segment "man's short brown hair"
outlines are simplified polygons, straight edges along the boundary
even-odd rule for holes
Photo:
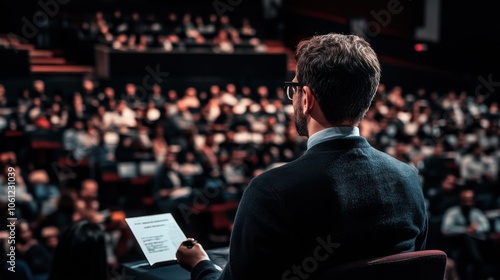
[[[345,121],[356,123],[360,121],[370,106],[380,81],[381,71],[380,64],[376,54],[367,41],[358,36],[330,33],[325,35],[317,35],[302,41],[298,44],[295,58],[297,62],[297,78],[299,83],[310,87],[319,104],[324,116],[332,125]]]

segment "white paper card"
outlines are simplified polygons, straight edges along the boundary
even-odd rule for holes
[[[145,256],[149,264],[153,267],[155,264],[172,262],[176,261],[176,252],[181,243],[186,240],[186,237],[174,218],[169,212],[165,214],[161,214],[128,218],[125,219],[127,223]]]

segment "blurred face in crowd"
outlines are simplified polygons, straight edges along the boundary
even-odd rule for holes
[[[44,92],[44,82],[40,80],[36,80],[34,83],[34,89],[38,92]]]
[[[153,87],[153,93],[156,95],[160,95],[161,93],[161,89],[160,85],[156,84],[154,84]]]
[[[220,89],[218,85],[212,85],[210,88],[210,93],[213,95],[211,96],[215,96],[219,94]]]
[[[98,196],[98,186],[96,181],[90,179],[89,180],[85,180],[82,184],[82,188],[80,192],[80,197],[85,198],[89,198],[96,199]]]
[[[202,17],[198,16],[195,18],[195,21],[198,26],[199,25],[203,25],[203,21]]]
[[[108,98],[113,98],[115,94],[114,89],[111,87],[106,87],[104,91],[105,96]]]
[[[168,152],[165,158],[164,165],[165,167],[169,168],[173,167],[177,160],[177,154],[173,152]]]
[[[452,191],[455,187],[456,182],[456,178],[454,175],[450,174],[446,176],[442,183],[442,190],[447,192]]]
[[[35,107],[39,107],[41,106],[41,102],[40,98],[34,98],[33,100],[33,104]]]
[[[243,86],[242,91],[243,96],[250,97],[251,93],[251,91],[250,87],[244,87]]]
[[[192,152],[188,152],[186,155],[186,162],[192,163],[195,162],[195,157],[193,153]]]
[[[92,91],[94,89],[94,85],[92,81],[90,80],[84,80],[83,85],[83,86],[86,91]]]
[[[126,91],[127,95],[135,95],[136,89],[135,85],[134,84],[130,84],[130,83],[126,85]]]
[[[28,241],[32,239],[32,232],[30,227],[28,223],[26,222],[21,222],[19,225],[20,236],[21,240],[26,241]]]
[[[473,155],[473,156],[478,157],[480,157],[482,153],[482,148],[478,145],[476,145],[473,149],[472,151]]]
[[[229,24],[230,21],[228,16],[222,16],[220,20],[220,21],[222,25],[226,25]]]
[[[236,89],[235,85],[230,83],[231,84],[227,84],[226,89],[227,92],[234,95],[236,93]]]
[[[106,111],[106,110],[104,106],[99,106],[97,110],[98,116],[102,117],[103,116],[105,115]]]
[[[53,103],[51,107],[53,113],[59,113],[60,111],[60,107],[58,103]]]
[[[30,91],[26,89],[22,91],[22,97],[26,99],[29,99],[30,93],[28,92]]]
[[[179,112],[186,112],[188,108],[187,109],[187,104],[186,106],[185,102],[181,101],[179,101],[175,104],[177,104],[177,108]]]
[[[169,99],[172,100],[176,100],[177,98],[177,92],[174,90],[169,90],[168,95]]]
[[[444,152],[443,145],[440,143],[439,143],[435,145],[434,151],[434,155],[438,157],[443,155],[443,150]]]
[[[73,102],[74,100],[74,104],[79,104],[83,102],[81,95],[78,93],[77,93],[74,95]]]
[[[460,205],[466,207],[472,207],[474,204],[474,192],[471,190],[463,190],[460,194]]]
[[[174,13],[170,13],[168,17],[171,22],[175,22],[177,19],[177,15]]]
[[[123,139],[122,143],[124,147],[131,147],[132,143],[132,139],[129,137],[127,137]]]
[[[228,33],[224,30],[220,30],[218,34],[218,36],[219,40],[223,41],[227,41],[229,37]]]
[[[260,86],[257,90],[258,93],[261,98],[264,98],[268,96],[268,91],[267,87],[263,86]]]
[[[75,130],[79,131],[83,130],[84,126],[84,125],[82,121],[76,121],[75,120],[74,125]]]
[[[125,101],[120,101],[117,105],[116,107],[116,111],[119,113],[123,112],[124,108],[125,110],[126,105]]]
[[[215,23],[217,22],[217,15],[213,14],[212,13],[209,17],[210,22]]]
[[[190,87],[186,89],[186,96],[191,97],[195,97],[196,95],[196,89],[194,87]]]

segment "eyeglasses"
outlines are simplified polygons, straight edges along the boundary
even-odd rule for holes
[[[304,86],[300,83],[296,82],[290,82],[286,81],[285,80],[284,85],[285,83],[284,88],[286,92],[286,94],[289,100],[293,100],[293,96],[296,92],[298,90],[297,87],[301,87]]]

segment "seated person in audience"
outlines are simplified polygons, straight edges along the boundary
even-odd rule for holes
[[[156,108],[159,109],[163,108],[164,104],[166,101],[164,96],[163,96],[161,84],[155,83],[152,88],[152,92],[149,97],[148,100],[153,102]]]
[[[490,186],[492,182],[495,182],[497,178],[496,177],[498,170],[498,163],[491,157],[485,155],[483,150],[479,143],[475,143],[470,146],[470,152],[468,155],[464,156],[460,163],[460,170],[461,176],[465,179],[467,184],[472,187],[483,187]]]
[[[69,114],[68,119],[69,117],[69,123],[73,123],[75,120],[80,119],[82,120],[87,118],[89,114],[87,110],[87,108],[80,93],[76,92],[72,97],[72,103],[69,108]]]
[[[97,35],[97,41],[102,44],[110,46],[113,44],[114,37],[112,33],[110,31],[109,27],[105,25],[100,25],[99,28],[99,32]]]
[[[435,188],[429,189],[426,195],[429,199],[430,206],[429,207],[430,215],[439,217],[443,215],[445,211],[458,204],[459,201],[458,196],[459,187],[456,175],[452,174],[449,174],[442,180],[440,188]]]
[[[250,24],[250,22],[248,18],[243,18],[242,21],[242,26],[239,31],[241,38],[246,39],[250,39],[255,37],[257,32],[256,33],[256,29]]]
[[[449,172],[448,161],[444,153],[444,148],[443,143],[439,142],[435,144],[433,153],[427,156],[423,160],[423,165],[420,170],[425,179],[424,184],[423,182],[424,191],[428,191],[426,190],[433,187],[439,186],[441,181]]]
[[[448,255],[456,261],[461,275],[465,279],[475,279],[481,272],[483,261],[481,246],[482,241],[490,230],[490,223],[483,211],[478,208],[474,207],[474,191],[466,188],[460,191],[459,196],[460,204],[449,208],[444,214],[441,228],[442,234],[451,241],[454,248]]]
[[[128,37],[127,35],[122,33],[123,34],[118,34],[114,39],[112,43],[112,47],[113,49],[122,50],[126,50],[128,47]]]
[[[195,18],[195,22],[194,26],[199,33],[199,34],[203,36],[205,35],[209,35],[215,30],[211,30],[209,25],[204,23],[203,17],[201,16],[196,16]]]
[[[94,279],[97,280],[105,280],[109,279],[106,251],[105,231],[103,227],[96,223],[84,219],[76,222],[67,230],[61,236],[55,252],[52,264],[46,267],[50,267],[50,274],[47,280],[65,280],[69,279],[82,280]]]
[[[223,30],[229,32],[235,29],[235,28],[231,22],[231,20],[229,16],[227,15],[222,15],[220,18],[220,24],[218,28],[219,30]]]
[[[237,45],[242,43],[242,40],[239,33],[236,29],[233,29],[229,32],[231,40],[234,45]]]
[[[120,100],[117,104],[115,110],[111,111],[105,113],[103,120],[105,126],[113,130],[117,130],[123,126],[130,128],[136,127],[137,124],[136,119],[136,112],[128,107],[128,103],[124,100]]]
[[[143,106],[144,101],[142,96],[139,96],[140,93],[139,93],[135,84],[131,83],[127,83],[125,86],[125,92],[121,95],[121,99],[126,102],[129,108],[135,110]]]
[[[499,171],[498,160],[492,156],[485,153],[479,142],[476,142],[469,146],[470,152],[459,161],[460,174],[465,181],[466,186],[475,189],[477,204],[485,209],[489,209],[493,208],[496,202],[495,193],[498,193],[498,185],[497,176]]]
[[[84,124],[83,120],[79,119],[77,119],[73,122],[72,126],[67,128],[63,133],[63,146],[66,151],[71,152],[77,149],[78,146],[81,146],[80,139],[84,132]]]
[[[179,161],[179,173],[183,176],[186,181],[186,185],[193,186],[195,181],[203,172],[202,166],[199,161],[199,156],[196,151],[188,150],[181,154],[181,158]]]
[[[26,262],[31,270],[31,273],[34,275],[35,279],[46,279],[49,271],[52,260],[50,253],[47,250],[34,236],[30,224],[24,220],[17,220],[15,232],[16,234],[16,259],[18,258]]]
[[[138,51],[145,51],[150,45],[147,35],[143,35],[145,34],[141,35],[140,35],[138,39],[138,43],[136,44],[135,49]]]
[[[60,233],[64,231],[71,226],[71,224],[79,218],[75,210],[78,195],[76,191],[72,189],[67,189],[62,191],[57,204],[57,210],[40,220],[40,221],[37,227],[37,236],[42,236],[42,233],[45,228],[56,228]]]
[[[60,192],[58,187],[50,182],[50,180],[47,171],[40,169],[32,171],[29,175],[29,183],[31,191],[33,195],[34,200],[37,204],[38,214],[42,217],[46,216],[54,212],[57,208],[57,202],[60,196]]]
[[[40,98],[39,97],[35,97],[34,99],[33,97],[33,102],[30,108],[28,108],[27,113],[27,119],[28,123],[33,124],[34,124],[39,117],[44,117],[47,108],[43,104]]]
[[[179,166],[177,160],[178,152],[172,147],[170,147],[163,164],[158,169],[154,179],[154,188],[153,195],[160,211],[164,213],[170,213],[174,212],[173,215],[177,214],[179,210],[179,205],[182,205],[190,207],[192,200],[190,196],[191,194],[191,186],[188,186],[184,178],[179,171]]]
[[[223,30],[219,30],[218,35],[214,38],[212,42],[214,46],[214,51],[219,52],[230,53],[234,52],[234,47],[232,39],[230,35],[229,31]]]
[[[89,113],[93,113],[97,111],[97,108],[99,104],[98,97],[98,90],[96,89],[94,81],[90,79],[84,79],[82,84],[82,88],[80,92],[81,95],[84,103]]]
[[[139,12],[133,12],[128,23],[128,35],[130,36],[134,35],[135,36],[139,36],[145,33],[146,29],[146,27],[143,21]]]
[[[31,92],[31,97],[34,98],[39,98],[41,102],[42,106],[44,106],[44,107],[50,104],[50,100],[45,87],[45,82],[42,80],[35,80],[33,83],[33,88]]]
[[[242,150],[234,149],[230,151],[230,155],[229,160],[222,168],[223,175],[228,185],[235,188],[239,191],[242,191],[250,181],[250,168],[245,161],[246,151]]]
[[[5,92],[5,88],[1,83],[0,85],[0,109],[3,108],[8,108],[12,105],[7,98],[6,91]]]
[[[178,16],[176,13],[172,12],[168,14],[167,19],[165,25],[165,33],[169,35],[175,35],[176,37],[182,35],[183,31],[182,25],[178,20]]]
[[[114,155],[115,160],[118,162],[128,162],[135,161],[136,150],[134,146],[134,141],[132,137],[128,135],[121,135],[120,138],[118,145],[115,150]]]
[[[197,96],[197,91],[195,87],[188,87],[185,92],[184,97],[181,99],[185,105],[190,111],[194,113],[200,110],[200,102]]]
[[[10,261],[10,256],[7,255],[10,253],[8,241],[9,233],[6,231],[0,231],[0,263],[1,261],[0,270],[0,279],[13,279],[32,280],[36,280],[28,264],[25,260],[17,258],[15,261],[15,267],[11,266]]]

